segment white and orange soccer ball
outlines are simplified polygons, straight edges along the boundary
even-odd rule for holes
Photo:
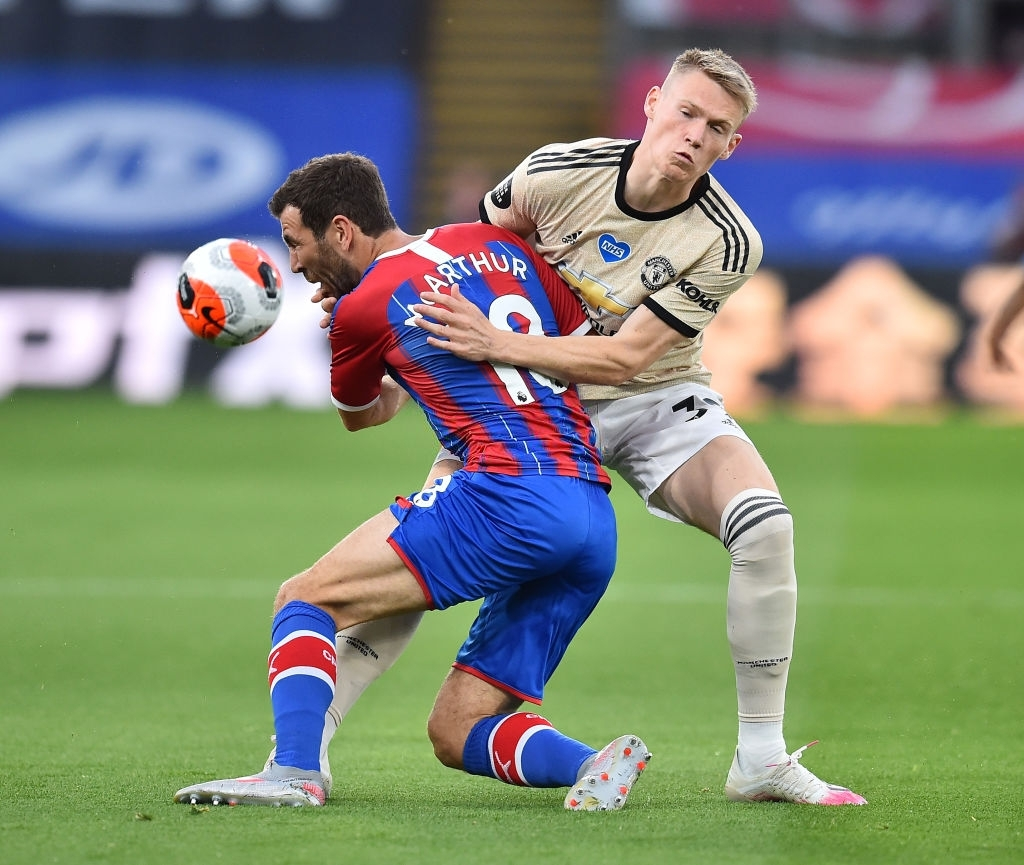
[[[261,247],[244,240],[222,237],[198,247],[185,259],[178,281],[178,310],[184,322],[195,335],[202,339],[223,347],[236,346],[254,341],[268,331],[280,313],[283,297],[281,273],[271,258]]]

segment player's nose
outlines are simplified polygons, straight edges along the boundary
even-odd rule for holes
[[[702,146],[704,134],[704,127],[700,124],[688,127],[685,140],[688,145],[696,149]]]

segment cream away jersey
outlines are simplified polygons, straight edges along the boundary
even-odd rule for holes
[[[598,333],[614,335],[631,312],[642,304],[680,334],[679,343],[642,374],[619,387],[582,385],[579,389],[585,399],[617,398],[653,390],[675,381],[710,383],[711,374],[701,362],[702,332],[724,303],[756,271],[763,253],[761,238],[745,214],[710,174],[699,179],[688,201],[668,211],[650,213],[633,210],[624,200],[625,177],[638,141],[596,138],[565,144],[550,144],[535,151],[480,202],[481,219],[511,230],[528,239],[577,294]]]

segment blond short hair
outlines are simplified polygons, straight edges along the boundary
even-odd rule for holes
[[[691,70],[699,70],[717,83],[738,101],[742,108],[742,120],[746,119],[757,107],[757,97],[755,85],[745,69],[729,55],[720,49],[705,49],[691,48],[676,57],[667,77]]]

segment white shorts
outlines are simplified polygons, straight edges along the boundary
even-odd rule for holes
[[[640,496],[651,513],[667,520],[686,522],[665,509],[656,491],[669,476],[708,443],[719,436],[733,436],[753,444],[744,431],[727,413],[721,395],[700,383],[682,383],[639,395],[617,399],[583,401],[595,428],[603,464],[617,472]]]

